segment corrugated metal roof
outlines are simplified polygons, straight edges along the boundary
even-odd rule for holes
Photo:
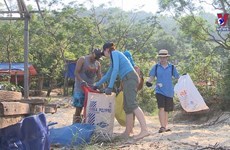
[[[11,63],[11,67],[9,63],[0,63],[0,75],[1,73],[5,73],[9,72],[9,68],[11,71],[10,70],[11,74],[15,74],[17,73],[19,75],[24,75],[24,63]],[[33,65],[29,64],[28,63],[28,68],[30,76],[31,75],[36,75],[37,73],[37,72]]]

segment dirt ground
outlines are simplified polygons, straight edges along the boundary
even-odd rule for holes
[[[193,115],[189,115],[183,114],[179,111],[180,112],[174,112],[170,115],[172,116],[169,123],[169,128],[173,131],[162,133],[158,133],[159,127],[159,122],[157,116],[146,116],[147,125],[150,133],[150,136],[144,138],[138,141],[135,141],[131,138],[127,140],[121,141],[116,141],[108,143],[99,143],[99,149],[113,149],[136,150],[187,150],[205,150],[209,149],[222,150],[230,150],[230,112],[209,112],[205,114]],[[74,109],[71,105],[71,97],[57,97],[55,98],[51,98],[49,102],[58,104],[59,106],[57,113],[53,114],[47,114],[46,116],[48,122],[57,122],[59,123],[53,127],[57,128],[73,124],[72,123],[72,116],[74,112]],[[121,133],[123,132],[125,128],[119,125],[115,118],[114,123],[114,134]],[[136,118],[134,130],[134,135],[139,133],[140,128]]]

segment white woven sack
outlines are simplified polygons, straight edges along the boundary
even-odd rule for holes
[[[198,111],[205,110],[209,109],[207,105],[205,103],[203,98],[198,91],[189,75],[190,74],[187,74],[180,77],[177,84],[175,85],[174,90],[180,101],[182,108],[187,112],[194,112]]]
[[[110,136],[111,137],[113,133],[114,122],[115,110],[115,93],[114,93],[111,95],[107,95],[103,93],[97,93],[89,92],[88,94],[88,98],[86,110],[86,123],[93,124],[91,125],[96,125],[96,132],[99,132]]]

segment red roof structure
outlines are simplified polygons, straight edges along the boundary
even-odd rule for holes
[[[24,63],[11,63],[11,67],[9,63],[0,63],[0,75],[9,74],[11,75],[11,82],[15,82],[16,77],[17,77],[17,81],[22,81],[24,77]],[[37,72],[33,65],[29,64],[28,67],[29,76],[33,76],[37,75]],[[1,77],[0,79],[1,81]],[[12,69],[9,69],[10,68]]]

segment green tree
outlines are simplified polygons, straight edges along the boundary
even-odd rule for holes
[[[230,50],[230,46],[229,33],[219,31],[215,31],[212,25],[209,25],[206,20],[202,19],[199,17],[197,17],[199,14],[204,12],[204,8],[200,5],[198,6],[193,2],[189,0],[182,0],[178,1],[174,0],[170,1],[160,0],[159,3],[161,10],[161,12],[167,11],[171,12],[172,17],[178,22],[184,32],[189,35],[193,35],[195,40],[209,41],[214,42],[221,46],[226,50]],[[213,6],[214,9],[222,10],[223,13],[227,13],[230,8],[230,4],[225,0],[221,0],[217,1],[213,0],[214,1],[200,1],[200,4]],[[182,16],[187,15],[184,17]],[[217,32],[217,34],[214,33]]]
[[[227,63],[228,58],[230,47],[230,36],[229,32],[222,32],[215,29],[219,26],[214,24],[215,20],[210,23],[209,17],[207,18],[201,17],[204,13],[204,9],[202,5],[209,5],[216,9],[221,10],[224,14],[228,12],[230,8],[230,4],[226,0],[222,0],[216,1],[215,0],[209,1],[199,1],[201,5],[199,5],[194,1],[184,0],[177,1],[175,0],[170,1],[160,0],[159,4],[161,8],[161,12],[170,12],[170,16],[172,16],[178,24],[181,30],[184,35],[183,36],[188,38],[185,42],[190,41],[191,45],[186,51],[187,54],[184,61],[182,68],[188,71],[189,70],[185,68],[193,69],[194,74],[192,75],[196,81],[201,80],[208,80],[212,79],[219,83],[224,75],[227,76],[227,71],[223,71],[222,65]],[[215,89],[229,89],[230,85],[225,77],[224,83],[221,87],[215,84]],[[220,94],[220,92],[215,91],[211,91],[210,95]],[[206,90],[204,93],[208,94]],[[223,94],[226,95],[227,93]],[[217,21],[217,15],[216,18]]]

